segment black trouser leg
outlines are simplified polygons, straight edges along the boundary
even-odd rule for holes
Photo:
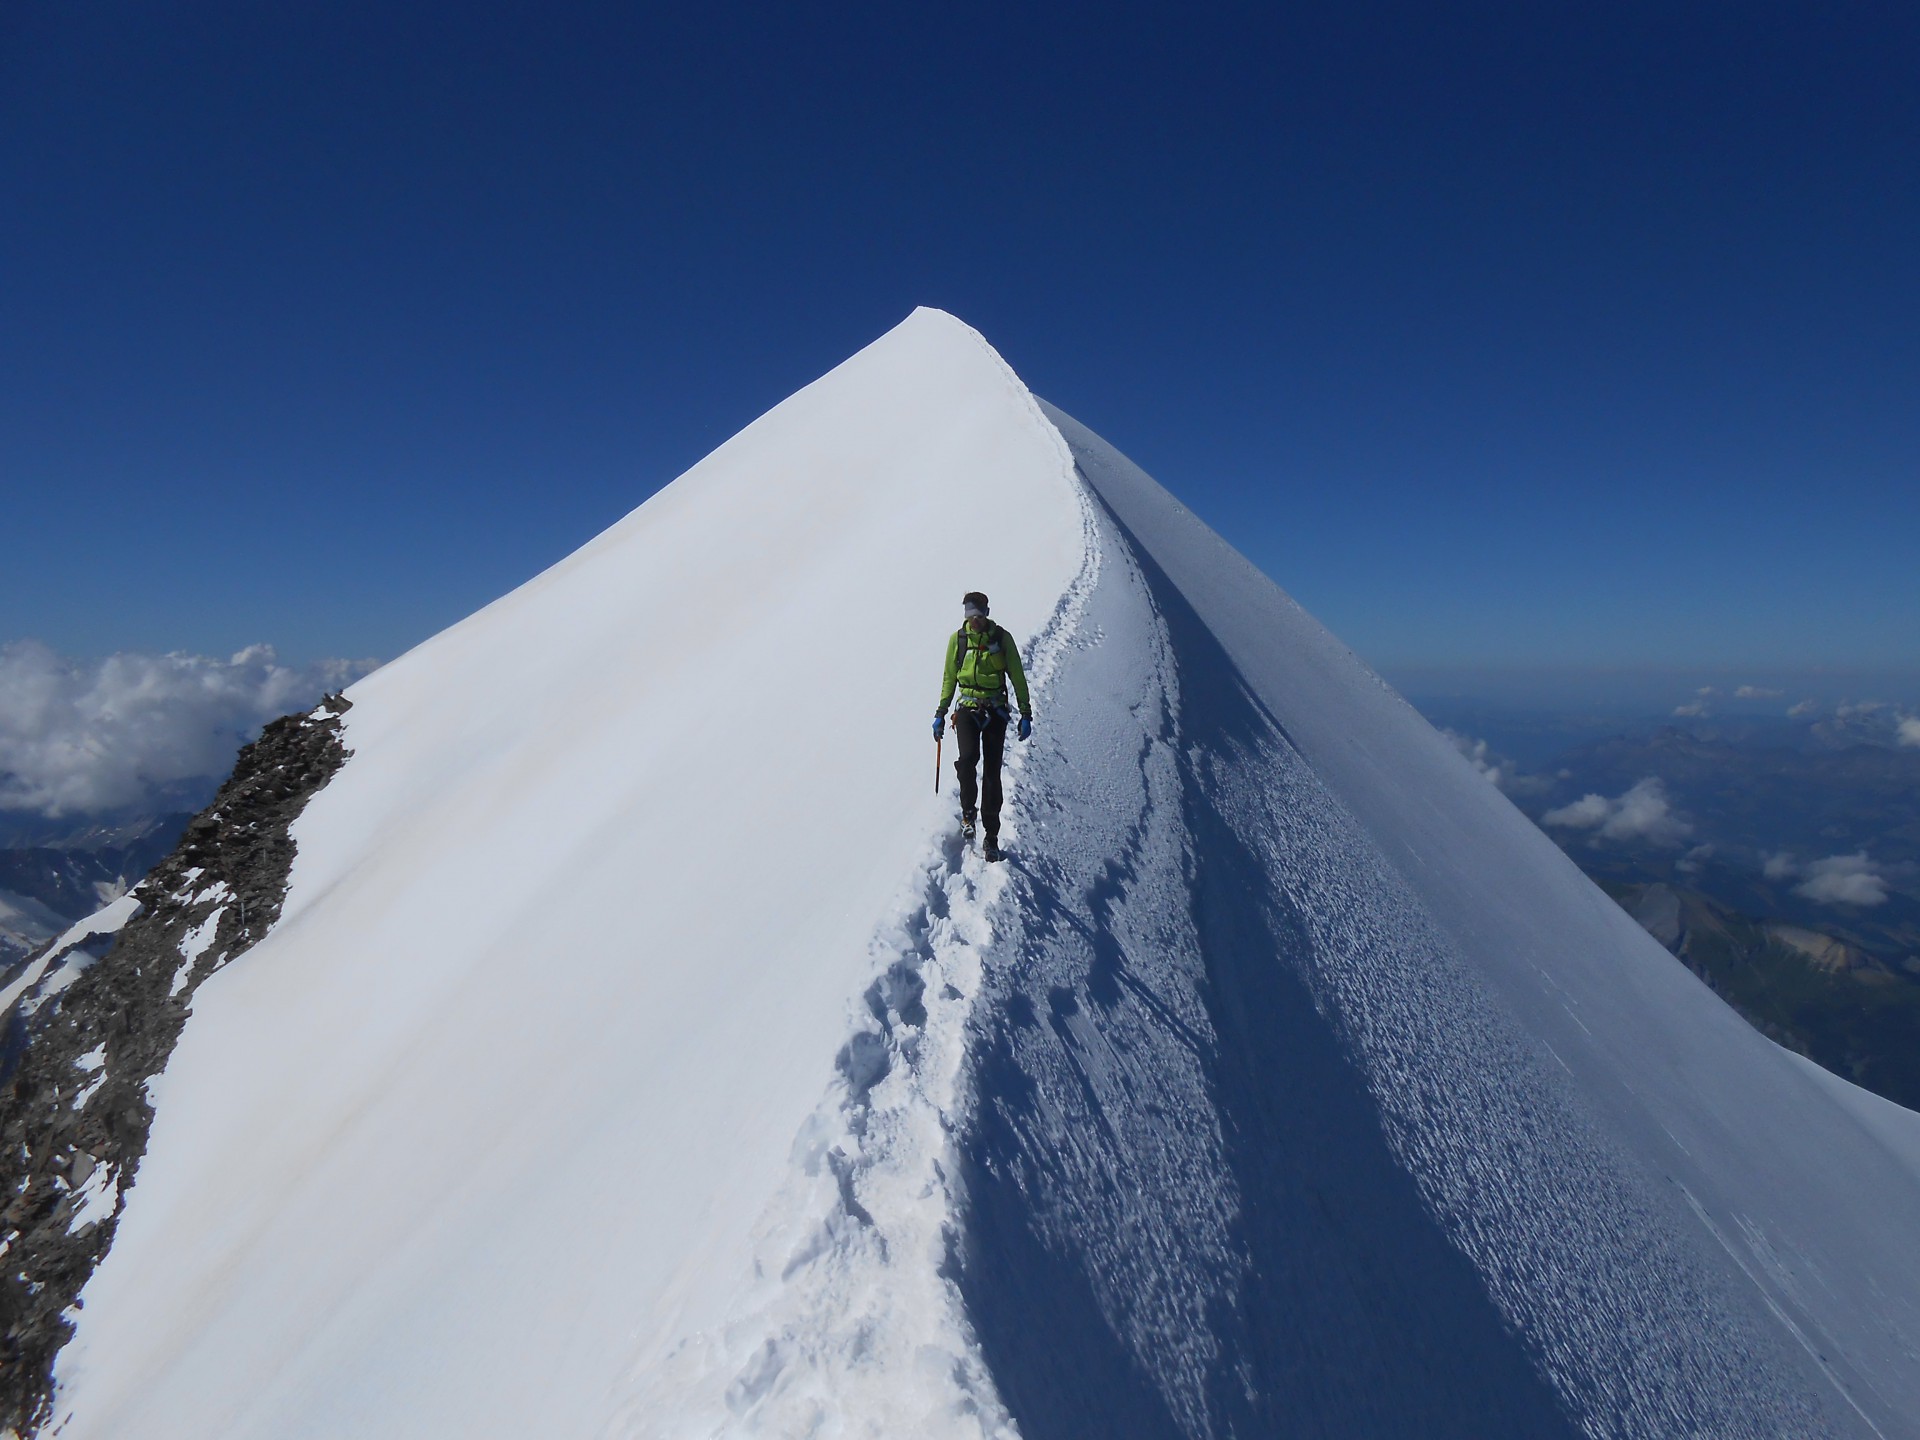
[[[1002,801],[1001,771],[1005,740],[1008,728],[1008,712],[998,709],[982,728],[983,770],[981,786],[981,807],[982,827],[987,840],[992,841],[997,837]]]
[[[973,815],[976,811],[977,792],[976,771],[980,757],[981,728],[977,711],[969,707],[959,707],[953,712],[952,729],[958,746],[954,767],[959,781],[961,805],[963,815]]]
[[[980,817],[985,834],[990,838],[997,835],[1002,801],[1001,769],[1009,715],[1003,710],[988,710],[963,706],[954,711],[953,724],[959,752],[954,765],[959,779],[963,813],[974,813],[976,798],[975,765],[983,765],[977,784]]]

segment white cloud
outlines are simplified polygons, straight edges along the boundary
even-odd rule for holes
[[[1804,715],[1816,712],[1820,707],[1817,701],[1811,698],[1806,698],[1791,706],[1786,712],[1789,718],[1797,718]]]
[[[1515,762],[1492,751],[1486,741],[1443,728],[1442,733],[1482,777],[1510,796],[1523,796],[1537,795],[1552,788],[1551,781],[1542,776],[1522,772]]]
[[[1721,693],[1716,686],[1705,685],[1695,688],[1695,698],[1676,707],[1672,713],[1677,718],[1696,718],[1708,716],[1712,713],[1711,701]]]
[[[1693,827],[1673,813],[1661,780],[1655,776],[1639,782],[1614,802],[1614,810],[1599,831],[1603,837],[1613,839],[1645,838],[1659,844],[1677,844]]]
[[[1768,880],[1779,881],[1787,879],[1798,873],[1799,865],[1792,855],[1786,851],[1763,856],[1763,874]]]
[[[1442,733],[1482,776],[1497,787],[1502,784],[1502,766],[1491,758],[1487,742],[1444,728]]]
[[[310,707],[326,691],[339,689],[375,667],[372,661],[327,660],[304,668],[282,666],[271,646],[254,645],[226,660],[185,654],[121,654],[89,662],[63,657],[36,641],[0,645],[0,809],[56,816],[138,805],[165,784],[225,775],[239,746],[271,718]]]
[[[1748,684],[1738,687],[1734,693],[1736,698],[1749,700],[1772,699],[1782,698],[1784,694],[1782,690],[1757,686]]]
[[[1715,846],[1709,843],[1694,847],[1677,863],[1676,869],[1682,873],[1691,874],[1698,873],[1703,867],[1705,861],[1711,858],[1715,851]]]
[[[1542,818],[1544,824],[1567,828],[1582,829],[1596,828],[1605,822],[1611,812],[1611,802],[1598,793],[1591,793],[1566,806],[1546,812]]]
[[[1467,763],[1480,772],[1480,778],[1503,789],[1519,776],[1512,764],[1493,754],[1483,739],[1476,739],[1471,735],[1463,735],[1455,730],[1442,730],[1442,734],[1452,741],[1454,750],[1467,757]]]
[[[1899,744],[1920,747],[1920,716],[1905,716],[1900,720],[1897,735]]]
[[[1595,830],[1599,838],[1622,841],[1642,839],[1661,845],[1678,845],[1693,826],[1674,812],[1659,777],[1648,777],[1614,799],[1591,793],[1568,805],[1548,812],[1541,818],[1544,824],[1566,828]]]
[[[1805,867],[1806,879],[1795,888],[1795,893],[1820,903],[1867,907],[1884,903],[1888,897],[1887,887],[1879,866],[1862,851],[1854,854],[1833,856],[1812,862]]]

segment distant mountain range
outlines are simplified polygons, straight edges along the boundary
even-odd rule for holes
[[[1637,720],[1548,713],[1505,714],[1453,703],[1422,707],[1482,769],[1595,880],[1759,1029],[1838,1073],[1905,1105],[1920,1109],[1920,747],[1903,742],[1900,715],[1889,707],[1857,706],[1809,716]]]
[[[1920,1106],[1920,985],[1870,954],[1821,932],[1787,924],[1759,922],[1723,907],[1701,893],[1659,883],[1603,887],[1694,972],[1763,1033],[1853,1082],[1915,1110]]]
[[[1622,736],[1576,748],[1562,757],[1551,787],[1538,796],[1518,796],[1523,809],[1544,822],[1586,794],[1617,795],[1651,779],[1659,779],[1672,815],[1686,830],[1683,843],[1659,843],[1653,836],[1625,844],[1546,823],[1595,878],[1618,882],[1650,878],[1677,880],[1736,912],[1832,934],[1897,968],[1920,965],[1920,749],[1862,742],[1841,747],[1812,725],[1798,748],[1773,742],[1778,737],[1666,726],[1647,736]],[[1869,877],[1853,890],[1814,883],[1821,874]],[[1855,858],[1856,864],[1819,871],[1823,862]]]
[[[157,814],[128,814],[58,819],[12,816],[0,818],[0,977],[55,935],[129,889],[173,848],[198,805]]]

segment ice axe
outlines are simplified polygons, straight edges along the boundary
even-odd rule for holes
[[[934,794],[939,795],[941,787],[941,770],[940,759],[943,736],[936,734],[936,757]]]

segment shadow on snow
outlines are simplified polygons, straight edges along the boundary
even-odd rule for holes
[[[967,1216],[957,1275],[984,1355],[1026,1440],[1232,1436],[1542,1437],[1577,1434],[1520,1340],[1505,1327],[1472,1264],[1451,1244],[1390,1149],[1364,1078],[1307,987],[1311,931],[1217,803],[1209,776],[1271,762],[1300,765],[1278,723],[1255,699],[1205,623],[1112,514],[1106,519],[1127,541],[1177,659],[1178,731],[1163,736],[1177,757],[1181,815],[1159,819],[1178,828],[1189,908],[1182,957],[1211,1034],[1188,1022],[1155,985],[1164,960],[1142,948],[1154,931],[1132,901],[1138,856],[1127,852],[1084,864],[1079,879],[1053,854],[1017,857],[1011,931],[991,953],[974,1035],[975,1123],[961,1145]],[[1171,1245],[1154,1283],[1187,1294],[1208,1333],[1204,1369],[1169,1383],[1158,1344],[1191,1346],[1191,1336],[1126,1336],[1112,1316],[1127,1303],[1119,1258],[1073,1218],[1111,1206],[1145,1215],[1132,1243],[1153,1248],[1166,1225],[1129,1182],[1154,1183],[1126,1152],[1132,1124],[1180,1123],[1147,1084],[1120,1097],[1089,1080],[1088,1034],[1104,1035],[1137,1076],[1155,1073],[1140,1044],[1185,1056],[1165,1069],[1195,1075],[1218,1136],[1212,1189],[1228,1197],[1225,1248],[1209,1253]],[[1074,1117],[1105,1194],[1070,1194],[1086,1182],[1052,1160],[1063,1117]],[[1058,751],[1039,751],[1023,776],[1023,798],[1075,783]],[[1055,692],[1070,691],[1078,654],[1064,663]]]

